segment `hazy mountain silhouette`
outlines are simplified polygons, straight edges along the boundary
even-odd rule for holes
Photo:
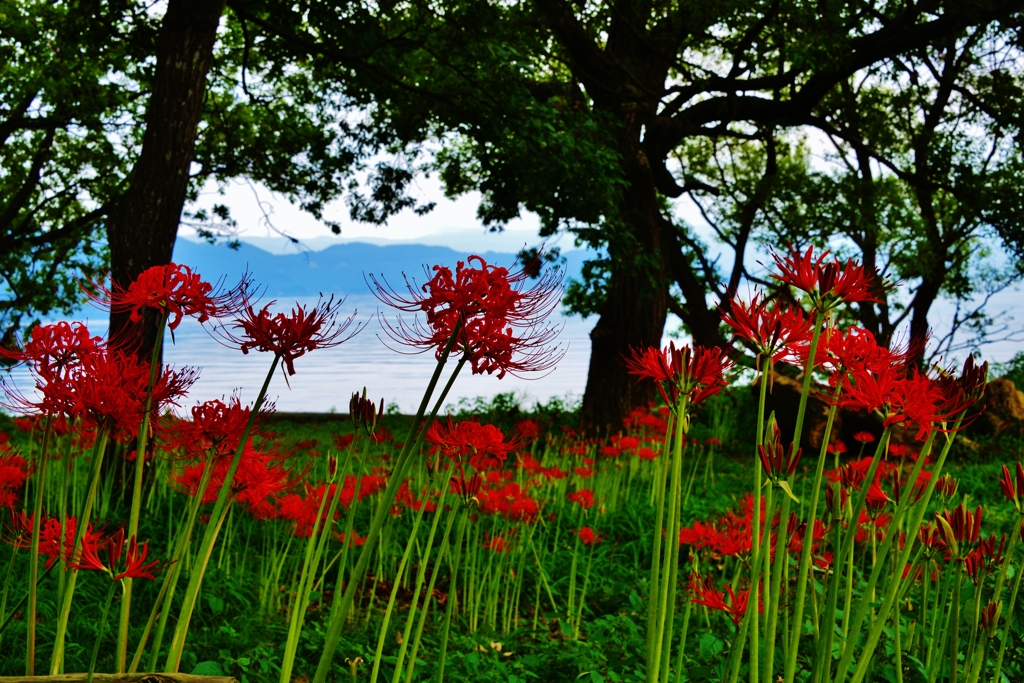
[[[236,251],[223,244],[211,245],[178,238],[175,247],[173,260],[191,267],[209,281],[224,277],[227,284],[234,284],[245,270],[252,274],[256,283],[266,287],[266,298],[315,296],[321,293],[360,296],[370,294],[363,275],[383,275],[389,283],[397,287],[403,285],[403,275],[421,284],[431,277],[423,269],[439,264],[454,268],[458,260],[465,260],[468,255],[446,247],[403,244],[380,246],[359,242],[337,244],[320,251],[275,255],[244,242]],[[566,276],[578,278],[588,251],[576,250],[566,253]],[[513,268],[516,256],[511,253],[486,252],[478,254],[490,264]]]

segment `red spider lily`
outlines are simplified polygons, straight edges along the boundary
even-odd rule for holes
[[[461,498],[466,505],[477,500],[477,496],[480,491],[483,484],[483,480],[479,474],[473,474],[467,479],[463,473],[450,478],[450,490]]]
[[[979,542],[983,508],[979,505],[972,514],[962,503],[951,511],[945,510],[941,513],[935,513],[936,519],[942,529],[947,545],[956,556],[961,553],[965,554]]]
[[[247,507],[253,515],[261,519],[275,516],[276,512],[269,499],[281,496],[295,486],[306,472],[297,473],[284,462],[291,454],[267,448],[258,451],[250,440],[246,445],[231,483],[232,498]],[[215,501],[231,464],[231,457],[221,457],[214,460],[203,458],[178,473],[172,474],[170,481],[172,486],[189,495],[197,495],[204,470],[210,465],[214,468],[202,502],[207,503]]]
[[[536,501],[529,497],[519,484],[514,482],[497,489],[482,488],[478,495],[480,511],[486,514],[497,514],[514,521],[533,521],[539,515],[539,507]]]
[[[339,434],[334,435],[334,444],[336,449],[340,451],[348,448],[353,442],[355,437],[354,433],[346,434],[345,435]]]
[[[586,489],[581,489],[579,490],[567,495],[566,499],[570,502],[578,505],[584,510],[589,509],[594,506],[595,501],[593,491]]]
[[[931,555],[948,555],[949,549],[940,527],[937,523],[921,527],[918,533],[918,538]]]
[[[17,501],[17,493],[23,486],[31,471],[29,464],[24,458],[17,454],[5,444],[0,444],[0,507],[6,507],[13,511]]]
[[[360,536],[357,531],[353,530],[348,540],[350,541],[353,546],[358,547],[364,546],[366,542],[366,537]],[[335,534],[339,541],[344,545],[346,542],[346,534],[343,532],[339,532]]]
[[[849,497],[848,488],[839,483],[833,483],[827,487],[825,492],[826,508],[834,518],[841,518]]]
[[[318,514],[321,523],[327,520],[327,507],[332,499],[338,494],[338,484],[322,484],[314,488],[306,484],[305,495],[293,494],[287,494],[280,498],[278,505],[278,517],[294,522],[295,526],[294,536],[308,538],[312,535],[313,527],[318,523]]]
[[[642,350],[632,349],[630,357],[624,360],[629,372],[640,377],[654,380],[659,391],[668,406],[673,407],[677,405],[680,394],[686,394],[691,406],[717,393],[727,385],[725,374],[733,365],[720,347],[705,348],[700,346],[678,348],[671,342],[664,350],[649,346]]]
[[[432,453],[438,453],[461,464],[467,463],[477,471],[501,467],[510,453],[520,449],[527,445],[524,439],[518,434],[514,435],[507,441],[499,428],[493,425],[482,425],[474,419],[454,422],[449,415],[446,421],[436,421],[432,423],[425,437],[426,441],[434,445]]]
[[[827,447],[827,451],[835,455],[840,455],[849,452],[845,443],[841,441],[830,441]]]
[[[1019,513],[1021,510],[1021,503],[1019,496],[1024,493],[1024,467],[1019,461],[1015,463],[1015,474],[1012,476],[1009,469],[1005,464],[1002,469],[1002,478],[1000,482],[1000,487],[1002,492],[1007,499],[1013,502]]]
[[[773,435],[767,447],[763,444],[758,444],[758,452],[764,472],[771,481],[777,482],[782,478],[793,476],[802,454],[802,449],[793,449],[792,445],[788,448],[784,448],[781,443],[781,433],[777,424],[773,424]]]
[[[367,399],[367,392],[365,386],[362,394],[354,392],[350,401],[350,415],[355,426],[355,429],[365,428],[368,434],[373,434],[378,422],[384,413],[384,400],[382,397],[378,409],[373,402]]]
[[[107,573],[114,582],[125,578],[135,579],[144,578],[155,580],[155,572],[164,566],[164,562],[157,560],[146,562],[148,551],[148,542],[139,547],[135,535],[128,542],[127,552],[125,552],[125,533],[123,528],[119,528],[116,532],[103,541],[95,540],[83,543],[81,552],[77,554],[73,563],[69,563],[68,567],[75,569],[101,571]],[[99,547],[105,548],[107,559],[105,564],[99,557]]]
[[[879,483],[876,481],[871,483],[868,489],[866,497],[866,508],[873,517],[877,517],[877,514],[894,500],[881,488]]]
[[[410,487],[408,478],[402,482],[395,498],[395,504],[392,509],[398,508],[398,513],[393,516],[398,516],[402,508],[417,511],[425,507],[425,511],[432,512],[436,509],[436,502],[429,500],[428,487],[423,487],[419,493],[419,498],[416,494]]]
[[[1004,554],[1006,543],[1006,535],[998,539],[994,534],[987,539],[980,540],[977,547],[972,550],[963,560],[966,573],[976,585],[982,581],[986,573],[1001,565],[1004,559]]]
[[[990,638],[994,637],[997,629],[1002,608],[1002,601],[990,601],[981,611],[981,625]]]
[[[949,473],[939,478],[936,482],[935,490],[936,490],[943,494],[945,497],[950,498],[956,493],[958,486],[958,480],[954,478]]]
[[[825,251],[815,257],[811,246],[802,255],[792,244],[788,256],[779,256],[776,252],[771,253],[780,272],[771,276],[782,282],[809,294],[814,307],[823,311],[832,309],[841,303],[868,302],[881,302],[878,295],[894,286],[881,278],[877,273],[868,273],[861,264],[848,259],[844,265],[837,257],[833,262],[824,262],[829,253]]]
[[[583,526],[578,530],[572,530],[572,533],[578,535],[581,543],[585,546],[591,546],[596,544],[603,540],[603,536],[597,535],[591,527],[587,526]]]
[[[505,536],[499,535],[490,536],[489,534],[485,533],[484,543],[482,544],[482,548],[496,552],[504,552],[509,550],[508,542]]]
[[[871,432],[861,431],[857,432],[853,435],[853,439],[858,442],[863,444],[867,444],[876,441],[876,438]]]
[[[759,294],[753,297],[749,304],[733,300],[728,313],[722,313],[722,320],[733,329],[736,337],[747,341],[756,351],[758,355],[768,357],[774,362],[798,363],[801,357],[806,357],[813,330],[813,322],[806,317],[802,309],[796,309],[777,303],[770,306],[758,301]]]
[[[36,376],[44,383],[57,382],[65,377],[85,358],[103,347],[103,341],[98,337],[91,336],[86,326],[79,322],[70,323],[63,321],[48,325],[37,325],[32,330],[29,339],[25,341],[21,349],[11,349],[0,347],[0,358],[29,365]]]
[[[339,322],[338,313],[345,300],[340,298],[336,303],[332,297],[326,301],[321,299],[315,307],[307,311],[305,306],[297,303],[288,315],[282,312],[272,314],[269,308],[277,302],[271,302],[257,312],[251,305],[246,307],[232,323],[217,328],[217,333],[228,346],[237,346],[245,355],[252,349],[263,352],[271,352],[283,361],[288,375],[295,375],[294,360],[313,350],[338,346],[353,337],[363,328],[358,324],[352,332],[347,333],[355,318],[355,314]]]
[[[49,568],[62,556],[66,561],[71,561],[71,552],[77,527],[76,517],[65,518],[62,525],[61,519],[54,517],[40,519],[40,530],[39,554],[48,557],[44,567]],[[17,514],[12,511],[10,520],[3,535],[3,541],[21,549],[32,548],[31,537],[34,516],[22,511]],[[94,531],[90,524],[83,536],[85,542],[94,541],[100,537],[99,533]]]
[[[636,453],[636,457],[640,460],[647,461],[652,461],[658,458],[658,454],[652,448],[648,447],[644,447],[639,449]]]
[[[195,460],[201,457],[218,458],[233,456],[251,414],[251,407],[242,405],[238,395],[233,395],[225,402],[218,399],[209,400],[190,409],[192,420],[177,420],[160,422],[158,426],[164,448],[170,451],[180,451],[187,460]],[[258,433],[262,422],[261,418],[270,411],[266,407],[257,417],[251,432]]]
[[[125,289],[115,284],[109,289],[102,284],[92,284],[97,293],[90,293],[90,297],[105,310],[121,313],[130,311],[130,321],[138,323],[142,318],[142,309],[150,308],[167,317],[169,330],[175,330],[184,316],[195,316],[201,324],[213,317],[229,317],[237,314],[247,302],[252,280],[246,274],[234,288],[222,292],[193,272],[188,266],[169,263],[149,268]]]
[[[406,280],[408,295],[399,294],[384,281],[369,276],[375,296],[382,302],[405,313],[425,313],[426,327],[417,321],[410,324],[399,318],[395,326],[380,317],[385,331],[394,341],[425,351],[432,349],[439,360],[449,340],[458,328],[455,348],[467,358],[473,374],[496,373],[502,379],[506,373],[519,374],[545,371],[553,367],[564,354],[553,342],[560,330],[544,323],[557,305],[561,295],[561,272],[549,271],[530,287],[525,287],[529,277],[525,271],[510,272],[505,268],[489,265],[481,257],[473,255],[466,262],[458,261],[454,275],[449,268],[434,265],[432,278],[419,289]]]
[[[103,353],[91,354],[69,381],[73,391],[74,402],[71,415],[82,419],[86,428],[109,429],[114,439],[124,443],[135,438],[145,412],[150,372],[149,364],[141,362],[133,355],[124,353],[116,349],[108,349]],[[176,405],[198,378],[198,370],[188,368],[175,371],[168,366],[157,376],[150,402],[150,414],[155,418],[169,405]]]
[[[738,627],[746,611],[750,590],[748,589],[735,593],[731,586],[726,585],[726,592],[722,592],[715,589],[710,574],[702,578],[699,573],[695,572],[690,575],[689,588],[692,595],[691,603],[702,605],[714,610],[723,612],[733,617],[734,624]],[[763,613],[763,605],[759,599],[758,609],[759,613]],[[729,602],[725,601],[727,591]]]
[[[843,379],[843,395],[838,402],[841,406],[881,413],[886,427],[907,422],[913,422],[918,425],[917,439],[924,441],[937,423],[946,421],[952,416],[942,407],[943,399],[934,382],[926,376],[914,371],[908,376],[904,375],[898,367],[888,366],[876,373],[856,368]]]

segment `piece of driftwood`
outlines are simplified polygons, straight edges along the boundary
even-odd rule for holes
[[[129,674],[114,674],[98,673],[93,675],[93,683],[238,683],[235,678],[227,676],[202,676],[183,674],[143,673]],[[0,677],[0,683],[86,683],[87,673],[72,673],[52,676],[16,676]]]

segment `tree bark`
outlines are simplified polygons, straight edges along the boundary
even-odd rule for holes
[[[190,179],[190,166],[193,159],[206,85],[219,23],[226,0],[170,0],[158,34],[153,89],[147,108],[141,153],[134,167],[129,187],[112,208],[107,225],[113,286],[125,288],[146,269],[170,262]],[[148,360],[156,340],[155,316],[145,319],[142,327],[131,324],[127,313],[113,311],[110,318],[110,338],[114,343],[134,350],[141,359]]]

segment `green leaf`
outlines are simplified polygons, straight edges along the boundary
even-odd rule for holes
[[[724,647],[723,641],[712,633],[704,633],[701,638],[699,644],[701,656],[705,659],[709,659],[716,656],[723,651]]]
[[[224,676],[225,673],[219,662],[209,660],[200,662],[195,666],[191,672],[191,675],[204,676]]]

